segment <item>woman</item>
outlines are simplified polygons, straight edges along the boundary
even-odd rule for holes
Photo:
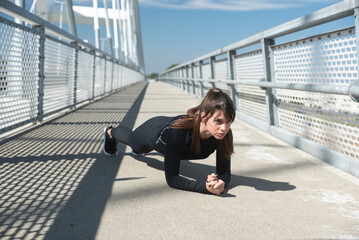
[[[232,100],[227,94],[216,88],[208,91],[201,104],[187,111],[187,115],[183,115],[175,117],[155,117],[150,119],[133,131],[127,127],[121,126],[116,128],[108,127],[104,128],[104,143],[103,150],[106,155],[113,156],[116,154],[116,142],[118,141],[129,145],[132,149],[134,154],[143,154],[155,150],[164,154],[165,172],[166,181],[169,186],[174,188],[205,193],[221,194],[228,185],[230,181],[230,158],[233,153],[233,139],[230,127],[235,118],[235,112]],[[208,175],[206,182],[201,182],[190,180],[179,175],[180,160],[201,159],[206,158],[215,151],[216,149],[216,169],[217,173]]]

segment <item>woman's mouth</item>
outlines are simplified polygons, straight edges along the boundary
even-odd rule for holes
[[[217,133],[217,136],[220,138],[222,138],[226,135],[223,133]]]

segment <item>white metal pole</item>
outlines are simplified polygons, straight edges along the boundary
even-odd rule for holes
[[[127,23],[127,18],[125,15],[124,19],[125,18],[122,22],[122,26],[124,38],[124,52],[125,62],[128,63],[129,63],[129,55],[128,46],[129,48],[128,43],[128,31],[126,21]]]
[[[38,0],[33,0],[33,2],[30,9],[30,12],[33,13],[35,12],[35,8],[37,1]]]
[[[63,4],[64,6],[64,2],[60,1],[55,1],[56,3],[60,3],[60,15],[59,26],[61,30],[63,27],[63,17],[64,11],[63,11],[64,9]],[[61,53],[61,43],[58,43],[59,48],[58,49],[58,56],[57,58],[58,64],[59,67],[61,63],[60,51]],[[57,75],[60,75],[60,71],[56,71]],[[59,37],[59,40],[61,40],[61,37]]]
[[[114,15],[113,18],[113,24],[114,34],[114,38],[115,48],[114,46],[115,51],[115,55],[118,60],[119,58],[119,50],[118,33],[118,28],[117,24],[118,18],[118,12],[116,10],[118,6],[119,8],[118,4],[116,7],[116,1],[114,0],[112,0],[112,7]]]
[[[15,0],[15,1],[14,3],[18,6],[22,8],[24,8],[25,4],[24,5],[24,0]],[[24,22],[17,18],[15,18],[15,22],[22,25],[24,24]]]
[[[127,13],[126,15],[127,10],[127,6],[126,8],[125,5],[126,1],[125,0],[121,0],[121,3],[122,9],[121,9],[124,14],[122,14],[122,17],[125,19],[121,21],[122,27],[123,38],[124,52],[123,50],[124,54],[125,63],[128,63],[128,46],[127,29],[126,25],[127,17]]]
[[[121,11],[122,11],[121,7],[120,2],[119,0],[116,0],[117,5],[118,9],[117,13],[118,15],[118,23],[119,31],[121,46],[121,52],[122,54],[120,55],[124,57],[124,42],[123,33],[122,20],[122,16]]]
[[[13,54],[4,54],[4,56],[0,56],[0,60],[4,65],[11,64],[11,71],[8,72],[7,75],[11,81],[6,81],[6,86],[7,84],[8,89],[11,89],[10,95],[14,95],[14,97],[24,97],[24,85],[25,87],[24,76],[23,66],[24,60],[24,41],[22,37],[23,30],[16,28],[14,30],[15,34],[12,35],[11,52]],[[14,3],[18,6],[22,8],[25,6],[23,0],[15,0]],[[14,22],[22,25],[25,23],[20,19],[15,17]],[[19,51],[18,48],[23,49]],[[31,103],[31,98],[30,101]]]
[[[109,24],[108,9],[107,4],[107,0],[103,0],[104,5],[105,9],[105,17],[106,31],[109,47],[111,56],[113,56],[112,38],[112,37]]]
[[[98,10],[98,4],[97,0],[93,0],[94,19],[94,25],[95,41],[95,45],[98,50],[100,47],[100,31],[99,27]]]
[[[135,24],[135,15],[134,0],[133,0],[129,2],[130,10],[130,17],[129,15],[130,21],[130,27],[131,39],[132,53],[131,51],[132,57],[132,61],[136,64],[134,65],[138,66],[137,49],[136,29]]]
[[[121,7],[120,2],[121,1],[117,0],[116,1],[118,8],[117,15],[118,13],[118,25],[120,38],[121,50],[121,56],[124,57],[124,42],[123,35],[122,20],[122,16],[121,11],[122,11]]]
[[[63,24],[63,8],[64,2],[60,2],[61,5],[60,10],[60,21],[59,26],[62,30]]]
[[[129,0],[126,0],[127,4],[126,12],[128,13],[126,14],[127,20],[127,27],[128,41],[128,45],[129,57],[132,63],[134,62],[133,55],[133,38],[132,23],[132,19],[131,15],[132,10],[131,6],[129,2]]]
[[[134,11],[136,31],[136,43],[138,62],[139,66],[142,71],[145,72],[145,67],[143,55],[143,48],[140,23],[140,19],[138,5],[138,0],[134,0]]]
[[[72,0],[66,0],[67,14],[68,20],[70,31],[71,34],[77,37],[77,32],[75,19],[73,9],[73,5]]]

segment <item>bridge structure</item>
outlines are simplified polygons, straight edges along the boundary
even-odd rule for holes
[[[66,0],[66,11],[51,8],[53,1],[32,1],[38,12],[25,9],[20,1],[0,1],[0,182],[0,239],[206,239],[210,238],[231,239],[359,239],[359,163],[358,102],[359,94],[358,73],[358,1],[346,0],[252,36],[177,66],[161,74],[156,81],[146,81],[137,4],[136,0],[112,1],[112,15],[107,7],[97,10],[97,1],[92,5],[93,15],[82,15],[81,7],[73,6],[71,0]],[[219,196],[200,194],[172,189],[167,186],[164,178],[163,156],[155,152],[139,157],[131,156],[129,148],[119,143],[117,157],[108,157],[102,154],[102,131],[105,126],[121,124],[134,128],[149,118],[160,115],[176,116],[197,104],[209,88],[219,87],[231,96],[236,106],[237,118],[233,125],[235,153],[232,160],[232,177],[228,192]],[[98,32],[98,24],[118,28],[119,38],[107,34],[108,52],[99,48],[98,36],[94,47],[76,35],[76,21],[93,22],[95,37]],[[353,27],[325,32],[279,44],[275,43],[276,38],[353,15]],[[185,161],[181,166],[181,175],[203,182],[208,174],[215,171],[215,160],[212,156],[202,161]],[[67,15],[68,32],[53,24]]]

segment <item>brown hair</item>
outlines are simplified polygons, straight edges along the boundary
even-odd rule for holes
[[[192,136],[191,149],[198,154],[200,151],[200,124],[202,120],[201,113],[204,113],[203,119],[206,118],[208,119],[212,117],[214,113],[218,110],[222,110],[227,120],[233,122],[235,119],[235,111],[234,107],[233,102],[229,96],[218,88],[210,89],[202,101],[201,104],[195,107],[191,108],[187,111],[187,115],[170,125],[171,128],[178,129],[193,129]],[[231,128],[222,140],[218,140],[220,153],[222,157],[229,159],[234,152],[233,145],[233,138]]]

